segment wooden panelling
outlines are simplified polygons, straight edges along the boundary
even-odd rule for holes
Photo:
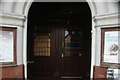
[[[79,60],[79,56],[77,60],[76,58],[70,59],[72,58],[68,59],[64,59],[63,62],[63,69],[62,67],[63,72],[63,76],[70,76],[83,77],[87,77],[88,73],[87,69],[88,71],[88,66],[84,64],[81,60],[80,58]],[[85,61],[84,60],[84,62],[85,62]]]

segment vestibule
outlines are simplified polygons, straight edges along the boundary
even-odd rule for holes
[[[67,77],[79,78],[84,77],[84,75],[88,77],[89,76],[92,78],[106,78],[107,70],[107,68],[111,67],[111,65],[106,67],[101,65],[101,59],[103,59],[103,57],[101,57],[101,49],[103,49],[101,43],[103,39],[101,39],[103,35],[101,35],[101,30],[108,28],[112,29],[113,28],[117,29],[120,25],[119,24],[119,0],[109,0],[105,1],[103,0],[99,1],[95,0],[83,0],[84,2],[85,3],[77,1],[79,0],[74,0],[74,2],[78,2],[80,3],[72,4],[73,3],[68,1],[67,3],[63,4],[61,4],[65,2],[63,0],[59,1],[62,3],[55,4],[51,3],[55,1],[51,0],[50,1],[52,2],[46,3],[42,3],[48,1],[42,0],[39,2],[35,4],[33,0],[25,0],[21,1],[17,0],[14,3],[14,0],[9,1],[5,0],[1,0],[0,5],[0,27],[15,28],[16,28],[16,64],[14,65],[9,65],[1,66],[2,73],[1,71],[2,78],[23,78],[23,77],[27,78],[29,74],[29,67],[27,67],[29,63],[34,63],[37,61],[39,61],[44,65],[39,67],[43,67],[38,70],[36,67],[36,71],[41,71],[41,73],[45,73],[45,75],[49,71],[54,74],[51,75],[61,78],[69,78]],[[88,62],[87,69],[83,75],[80,71],[77,72],[79,66],[83,71],[82,67],[86,68],[86,63],[84,66],[80,67],[79,61],[81,63],[85,61]],[[44,46],[46,48],[42,48],[43,46],[39,46],[39,48],[37,47],[38,45],[37,41],[35,42],[35,39],[40,39],[39,43],[45,45],[49,45],[49,47]],[[35,59],[27,60],[31,55],[28,54],[33,54],[33,56],[35,55],[36,59],[40,59],[38,58],[39,56],[41,60],[32,61]],[[80,53],[86,54],[90,54],[85,58],[89,58],[87,59],[84,58],[80,60],[79,56],[85,56]],[[72,50],[71,46],[76,47],[74,48],[81,47],[77,50]],[[36,48],[35,48],[31,46],[31,45],[35,46],[32,43],[37,43]],[[40,42],[40,41],[44,40],[42,41],[48,41],[48,42],[44,44]],[[35,51],[40,53],[34,53],[34,50],[31,49],[37,49],[37,48],[40,49]],[[79,43],[80,42],[85,45],[80,46]],[[46,69],[47,68],[43,66],[53,66]],[[64,67],[61,68],[60,66],[66,66],[66,68]],[[47,8],[48,4],[51,7]],[[45,62],[45,57],[48,62]],[[7,73],[13,73],[8,75],[7,74]],[[77,38],[78,41],[74,40]],[[31,51],[28,50],[30,47]],[[33,8],[35,10],[30,10]],[[33,35],[34,32],[38,32],[34,34]],[[74,42],[78,44],[71,43]],[[76,68],[75,70],[76,66],[78,66],[77,69]],[[43,32],[44,33],[39,33],[39,32]],[[83,37],[79,36],[83,35]],[[65,74],[61,73],[65,72]],[[35,71],[34,68],[33,71]],[[43,58],[43,63],[42,61]],[[17,72],[18,74],[15,73]]]
[[[69,79],[74,78],[72,79],[81,78],[88,78],[90,77],[91,57],[91,24],[92,22],[91,17],[91,12],[89,7],[87,3],[85,2],[81,3],[71,2],[73,3],[67,2],[61,2],[57,3],[53,2],[49,3],[37,2],[39,3],[33,3],[29,11],[28,18],[28,38],[27,42],[28,46],[27,45],[28,51],[27,50],[28,58],[28,62],[29,62],[27,67],[28,69],[28,78],[37,78],[48,79],[48,80],[52,78],[60,79],[69,78]]]

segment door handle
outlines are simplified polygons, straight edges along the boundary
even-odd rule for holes
[[[33,61],[27,61],[27,63],[31,64],[35,62]]]
[[[64,42],[62,42],[62,48],[64,48]]]
[[[62,57],[63,59],[64,55],[62,52]]]

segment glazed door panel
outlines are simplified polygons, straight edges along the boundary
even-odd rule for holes
[[[55,56],[56,52],[55,48],[56,50],[55,41],[56,41],[55,38],[56,40],[55,35],[55,29],[54,31],[55,27],[53,30],[53,27],[47,27],[41,26],[43,27],[35,27],[31,30],[34,30],[31,32],[31,36],[29,37],[32,37],[28,44],[30,45],[28,49],[29,49],[28,52],[29,50],[28,57],[28,75],[30,78],[43,77],[55,77],[56,73],[55,64],[56,66],[55,61]]]
[[[62,59],[62,78],[70,77],[77,78],[81,78],[88,77],[89,74],[87,73],[89,73],[88,70],[89,63],[88,62],[89,59],[86,52],[87,51],[86,46],[87,44],[85,42],[85,33],[83,29],[78,27],[74,27],[68,26],[70,27],[64,27],[62,30],[62,32],[65,32],[61,35],[63,35],[62,50],[62,54],[61,52],[62,56],[61,55]]]
[[[32,32],[32,37],[33,37],[31,41],[29,41],[33,44],[29,48],[30,51],[28,55],[29,56],[28,61],[28,74],[30,78],[36,78],[36,77],[41,78],[45,78],[52,79],[50,78],[60,79],[73,78],[73,80],[77,78],[80,79],[78,78],[88,77],[89,73],[88,71],[89,67],[89,57],[86,52],[87,52],[86,45],[87,45],[85,42],[86,40],[84,36],[85,34],[83,29],[77,27],[73,27],[69,26],[70,27],[64,27],[56,25],[57,26],[51,27],[52,26],[46,27],[36,27],[34,28],[34,32]]]

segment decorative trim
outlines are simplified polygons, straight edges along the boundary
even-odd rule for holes
[[[6,24],[1,24],[0,22],[0,28],[5,27],[14,27],[12,28],[17,27],[19,27],[19,25],[13,25],[9,24],[11,25],[8,24],[4,25]],[[22,25],[21,27],[23,27]]]
[[[120,27],[120,24],[116,23],[117,24],[111,24],[101,25],[97,25],[94,27],[99,27],[103,28],[110,27]]]
[[[93,17],[94,22],[96,20],[108,19],[109,18],[120,17],[120,12],[116,13],[114,13],[102,15],[97,15]]]
[[[24,15],[20,15],[13,13],[8,13],[1,11],[0,12],[0,16],[3,17],[7,17],[17,19],[24,20],[25,18],[25,16]]]
[[[0,24],[0,28],[1,26],[6,27],[24,27],[24,25],[23,25],[17,24],[19,25],[15,24],[11,24],[7,23],[9,24],[1,23]]]
[[[101,15],[94,16],[93,19],[95,23],[95,27],[100,27],[104,26],[105,27],[110,26],[115,27],[113,26],[117,27],[115,26],[120,26],[119,20],[120,18],[120,12],[116,13],[114,13]]]
[[[24,25],[25,20],[27,19],[24,15],[20,15],[13,13],[8,13],[0,11],[0,25],[5,25],[14,26],[18,26],[23,27]]]

